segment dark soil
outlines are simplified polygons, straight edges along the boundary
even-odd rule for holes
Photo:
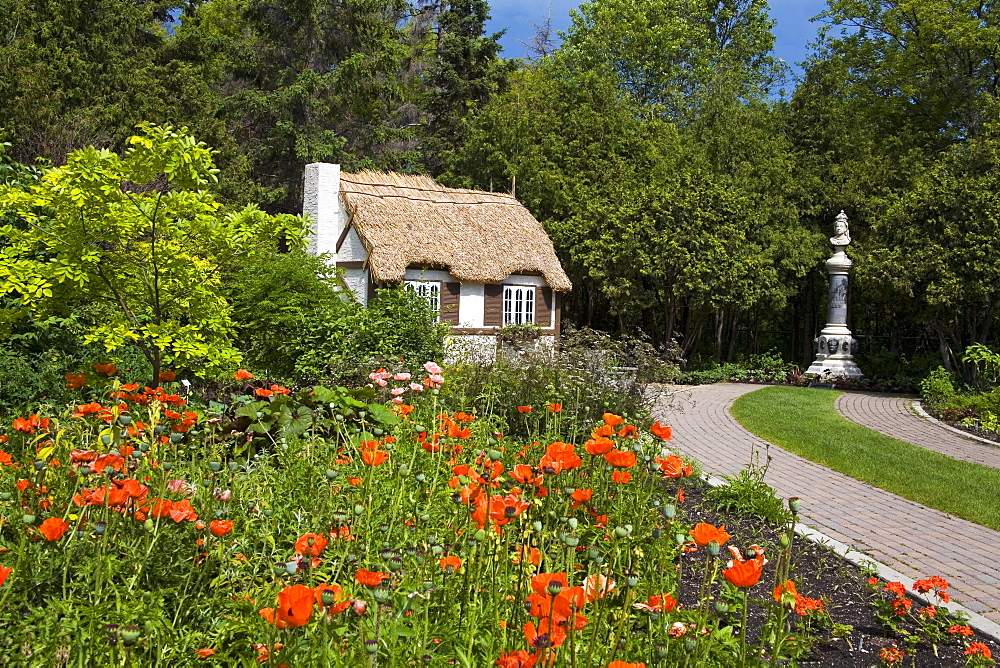
[[[794,580],[799,594],[813,598],[823,598],[832,624],[853,626],[847,638],[834,638],[830,626],[822,626],[814,620],[808,633],[814,640],[811,650],[797,664],[803,666],[881,666],[879,655],[882,648],[896,645],[907,654],[902,666],[959,666],[965,663],[963,638],[950,636],[945,643],[937,646],[937,655],[929,644],[920,643],[912,653],[902,636],[884,631],[876,618],[872,601],[881,595],[890,600],[891,594],[874,592],[868,581],[870,575],[828,549],[796,536],[790,578]],[[717,512],[705,498],[706,487],[695,484],[685,484],[684,522],[691,524],[705,522],[716,526],[724,525],[733,538],[729,541],[747,555],[746,546],[759,543],[772,562],[780,550],[777,546],[781,532],[775,525],[752,516]],[[757,642],[767,612],[762,605],[753,605],[754,599],[771,598],[773,563],[766,567],[761,582],[750,590],[751,604],[748,631],[750,642]],[[701,551],[683,555],[684,565],[680,596],[681,605],[694,605],[697,600],[704,555]],[[987,637],[977,635],[964,639],[968,642],[983,642],[989,646],[994,657],[1000,657],[1000,644]],[[739,618],[732,611],[725,624],[739,625]],[[904,628],[912,632],[918,626],[904,624]],[[794,623],[807,619],[793,614]],[[915,599],[912,610],[924,605]],[[937,574],[925,573],[924,578]],[[908,588],[913,582],[903,582]],[[954,624],[966,623],[955,619]]]
[[[951,415],[940,412],[935,410],[929,406],[921,403],[924,410],[935,418],[956,429],[977,437],[991,441],[1000,445],[1000,434],[990,431],[967,426],[961,424],[953,419]]]

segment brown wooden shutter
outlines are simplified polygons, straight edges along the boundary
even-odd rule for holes
[[[535,308],[535,325],[547,329],[552,327],[551,315],[553,306],[553,292],[551,288],[547,287],[543,287],[539,290],[541,299],[536,299]]]
[[[456,326],[460,323],[459,316],[460,290],[461,286],[460,283],[442,283],[441,288],[440,297],[441,321]]]
[[[487,284],[485,287],[485,295],[484,326],[488,327],[495,326],[501,326],[503,317],[503,286],[495,284]]]

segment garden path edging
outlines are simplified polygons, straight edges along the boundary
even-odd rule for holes
[[[932,416],[923,409],[920,400],[917,399],[910,402],[909,406],[919,416],[962,437],[980,442],[996,448],[1000,446],[997,442],[977,436],[956,428]]]
[[[879,578],[887,582],[906,582],[912,580],[891,567],[876,560],[852,547],[802,523],[796,523],[794,529],[796,534],[815,544],[828,548],[854,565],[875,571]],[[990,637],[1000,643],[1000,625],[956,602],[942,604],[916,592],[912,592],[908,594],[925,605],[934,605],[954,614],[959,612],[968,618],[968,625],[979,633]],[[701,477],[707,484],[713,487],[725,486],[729,483],[723,478],[709,474]]]

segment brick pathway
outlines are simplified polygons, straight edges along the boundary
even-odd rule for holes
[[[862,392],[846,392],[838,397],[835,407],[844,417],[876,431],[909,443],[944,454],[952,458],[993,467],[1000,468],[1000,446],[993,446],[971,438],[966,438],[919,415],[910,407],[914,399],[893,395]]]
[[[956,601],[994,621],[1000,622],[1000,572],[997,568],[1000,532],[933,510],[838,473],[771,445],[768,452],[773,458],[766,479],[781,497],[802,497],[801,521],[914,579],[935,575],[945,577],[951,584],[950,592]],[[729,407],[737,397],[760,387],[740,384],[717,384],[686,388],[658,402],[654,410],[655,417],[674,426],[674,446],[698,460],[707,474],[733,475],[746,466],[755,447],[763,454],[767,443],[742,428],[729,413]]]

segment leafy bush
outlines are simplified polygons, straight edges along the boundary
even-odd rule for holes
[[[774,351],[763,354],[749,355],[735,363],[713,364],[707,368],[698,370],[690,370],[677,375],[674,381],[679,384],[694,385],[731,381],[760,382],[785,382],[795,366],[787,363]]]
[[[446,325],[436,323],[437,315],[423,299],[407,290],[379,290],[366,308],[350,299],[338,289],[336,272],[321,258],[302,252],[273,254],[264,261],[241,267],[229,282],[229,297],[238,326],[237,343],[248,367],[260,370],[275,378],[306,384],[340,381],[367,373],[372,365],[385,365],[388,361],[400,358],[422,361],[441,358]]]
[[[717,506],[720,510],[758,517],[776,525],[787,525],[793,517],[773,488],[764,481],[770,461],[770,456],[766,455],[766,462],[761,466],[759,459],[759,452],[755,450],[750,464],[736,475],[722,477],[728,484],[708,490],[706,498]]]
[[[956,392],[953,382],[952,375],[942,367],[938,367],[929,374],[920,384],[921,394],[923,398],[933,405],[952,399],[956,396]]]

